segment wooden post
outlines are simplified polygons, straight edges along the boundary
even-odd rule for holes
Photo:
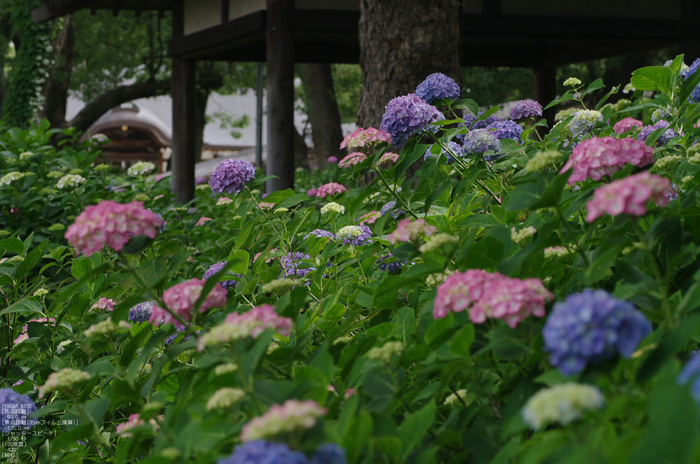
[[[267,156],[267,174],[278,177],[267,182],[267,193],[294,187],[294,172],[295,168],[294,157],[294,52],[291,20],[294,10],[294,0],[267,0]]]
[[[533,68],[533,98],[537,101],[544,107],[556,98],[556,67],[552,65],[540,65]],[[553,127],[555,106],[543,112],[543,116],[547,121],[550,129]]]
[[[176,196],[176,202],[182,204],[187,203],[194,198],[194,184],[196,137],[195,132],[195,62],[173,57],[172,64],[172,164],[173,179],[172,184],[172,191]],[[173,17],[173,38],[181,37],[184,33],[183,1],[179,0],[174,6]]]

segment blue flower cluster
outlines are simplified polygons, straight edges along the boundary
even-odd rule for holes
[[[467,128],[468,130],[479,129],[483,129],[501,120],[497,116],[491,115],[480,121],[476,120],[479,118],[469,113],[463,117],[464,123],[459,123],[459,127]],[[484,112],[479,112],[479,116],[480,118]],[[463,135],[458,135],[458,138],[463,138]]]
[[[218,464],[347,464],[344,450],[337,445],[330,443],[321,445],[314,454],[310,460],[300,451],[293,451],[285,443],[275,443],[262,440],[255,440],[243,444],[237,447],[231,456],[218,461]]]
[[[335,236],[332,232],[322,229],[315,229],[305,236],[304,239],[305,240],[309,238],[312,235],[316,237],[335,238]]]
[[[359,246],[367,243],[371,243],[370,237],[372,236],[371,230],[366,224],[362,224],[358,227],[360,227],[361,231],[360,235],[351,239],[344,239],[344,244],[348,244],[352,243],[355,246]]]
[[[128,320],[135,324],[142,322],[148,321],[151,316],[153,307],[155,306],[155,301],[145,301],[147,302],[142,302],[136,305],[129,310]]]
[[[698,403],[700,403],[700,351],[696,351],[682,370],[677,380],[679,384],[686,384],[691,381],[691,393]]]
[[[550,354],[550,362],[566,375],[576,374],[584,369],[589,362],[596,363],[611,357],[617,352],[624,357],[629,358],[642,340],[651,332],[651,325],[644,315],[628,302],[617,299],[605,291],[587,289],[580,293],[569,295],[564,302],[556,303],[545,324],[543,333],[546,349]]]
[[[381,208],[380,213],[383,216],[389,212],[391,212],[391,216],[395,219],[402,215],[406,214],[405,210],[396,207],[397,202],[394,200],[388,202]]]
[[[490,150],[498,152],[501,148],[501,143],[493,132],[487,129],[476,129],[467,133],[464,137],[464,142],[463,151],[468,154],[481,154]]]
[[[686,80],[691,79],[696,72],[700,69],[700,57],[691,64],[686,72],[682,75]],[[696,103],[700,102],[700,83],[692,92],[689,98],[690,101]]]
[[[529,99],[521,101],[517,103],[512,107],[510,115],[511,119],[515,120],[532,117],[539,116],[541,117],[543,109],[541,105],[537,101]]]
[[[225,261],[221,261],[210,266],[205,272],[203,276],[204,280],[209,278],[218,272],[221,271],[226,263]],[[219,284],[223,287],[227,289],[235,287],[237,281],[233,280],[229,280],[225,281],[220,281]],[[240,278],[243,277],[238,274],[233,274]]]
[[[402,262],[398,260],[387,262],[390,258],[393,258],[393,254],[390,253],[386,255],[379,258],[376,262],[379,266],[379,270],[388,272],[391,275],[399,275],[401,272]],[[407,262],[406,258],[403,263]]]
[[[643,127],[638,135],[638,140],[645,141],[650,134],[655,130],[662,128],[667,128],[670,126],[669,122],[664,120],[660,120],[653,125]],[[665,145],[669,141],[675,137],[679,135],[675,130],[668,128],[657,140],[657,146],[659,147]]]
[[[521,136],[523,129],[520,125],[515,122],[511,120],[505,120],[503,121],[498,121],[491,124],[486,128],[493,132],[497,139],[501,140],[506,139],[511,139],[521,143]]]
[[[387,105],[381,122],[380,129],[390,134],[392,139],[392,144],[398,147],[403,146],[411,136],[423,130],[437,130],[437,127],[431,128],[430,124],[437,121],[445,119],[443,114],[433,106],[427,103],[415,94],[409,94],[409,95],[397,97],[391,100]]]
[[[447,98],[454,100],[458,99],[461,93],[459,85],[451,78],[441,73],[433,73],[426,78],[422,83],[417,86],[415,94],[428,103],[431,103],[439,98],[443,100]]]
[[[36,405],[27,395],[22,395],[9,388],[0,389],[0,432],[10,432],[16,427],[28,430],[39,422],[35,419],[29,419],[26,417],[37,410]]]
[[[311,259],[310,255],[300,252],[293,252],[279,258],[280,264],[283,270],[284,277],[288,277],[296,274],[299,277],[303,277],[310,272],[316,269],[316,268],[301,267],[306,265],[298,261],[303,260],[307,260]]]
[[[209,180],[209,184],[213,192],[218,193],[226,192],[227,193],[239,193],[247,183],[255,177],[255,167],[251,164],[245,161],[234,159],[226,159],[218,166],[212,174]]]

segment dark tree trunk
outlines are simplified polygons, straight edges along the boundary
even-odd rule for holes
[[[63,26],[52,42],[52,66],[49,70],[49,75],[43,89],[44,104],[38,115],[40,119],[47,119],[53,127],[61,127],[65,125],[65,118],[69,86],[72,68],[73,50],[75,42],[75,33],[72,14],[63,19]]]
[[[459,40],[460,0],[360,0],[359,36],[361,49],[360,62],[363,73],[363,82],[358,115],[358,126],[379,128],[386,104],[395,97],[415,92],[415,87],[431,73],[442,72],[461,84],[461,76],[459,64]]]
[[[309,169],[309,151],[303,136],[298,132],[295,127],[294,134],[294,141],[295,163],[297,167],[300,167],[305,169]]]
[[[333,81],[330,64],[297,64],[296,68],[301,78],[306,98],[306,103],[312,130],[312,136],[317,162],[319,169],[325,169],[327,157],[334,156],[341,158],[348,153],[344,150],[340,151],[339,146],[343,139],[340,116]]]
[[[200,87],[196,90],[195,113],[195,132],[196,136],[195,149],[195,162],[200,162],[202,158],[202,152],[204,144],[204,130],[206,123],[206,107],[210,92],[210,89],[204,89]]]

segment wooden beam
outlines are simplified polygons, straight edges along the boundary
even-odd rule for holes
[[[295,156],[294,147],[294,52],[292,22],[292,17],[294,10],[294,0],[267,0],[267,110],[267,174],[278,177],[267,182],[267,193],[294,187]]]
[[[221,0],[221,23],[224,24],[229,21],[229,0]]]

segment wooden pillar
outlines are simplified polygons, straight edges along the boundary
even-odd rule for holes
[[[195,62],[174,57],[172,61],[172,161],[172,191],[176,196],[176,202],[182,204],[187,203],[194,198],[194,182],[196,141],[195,106],[196,102],[195,87]],[[172,23],[173,27],[173,37],[181,37],[184,33],[184,20],[183,1],[179,0],[174,6]]]
[[[552,65],[540,65],[533,68],[533,99],[539,102],[543,108],[556,98],[556,67]],[[543,112],[543,116],[547,121],[550,128],[554,125],[554,115],[557,110],[555,106]]]
[[[267,163],[267,174],[278,177],[267,182],[267,193],[294,187],[294,130],[294,55],[292,29],[292,17],[294,10],[294,0],[267,0]]]

